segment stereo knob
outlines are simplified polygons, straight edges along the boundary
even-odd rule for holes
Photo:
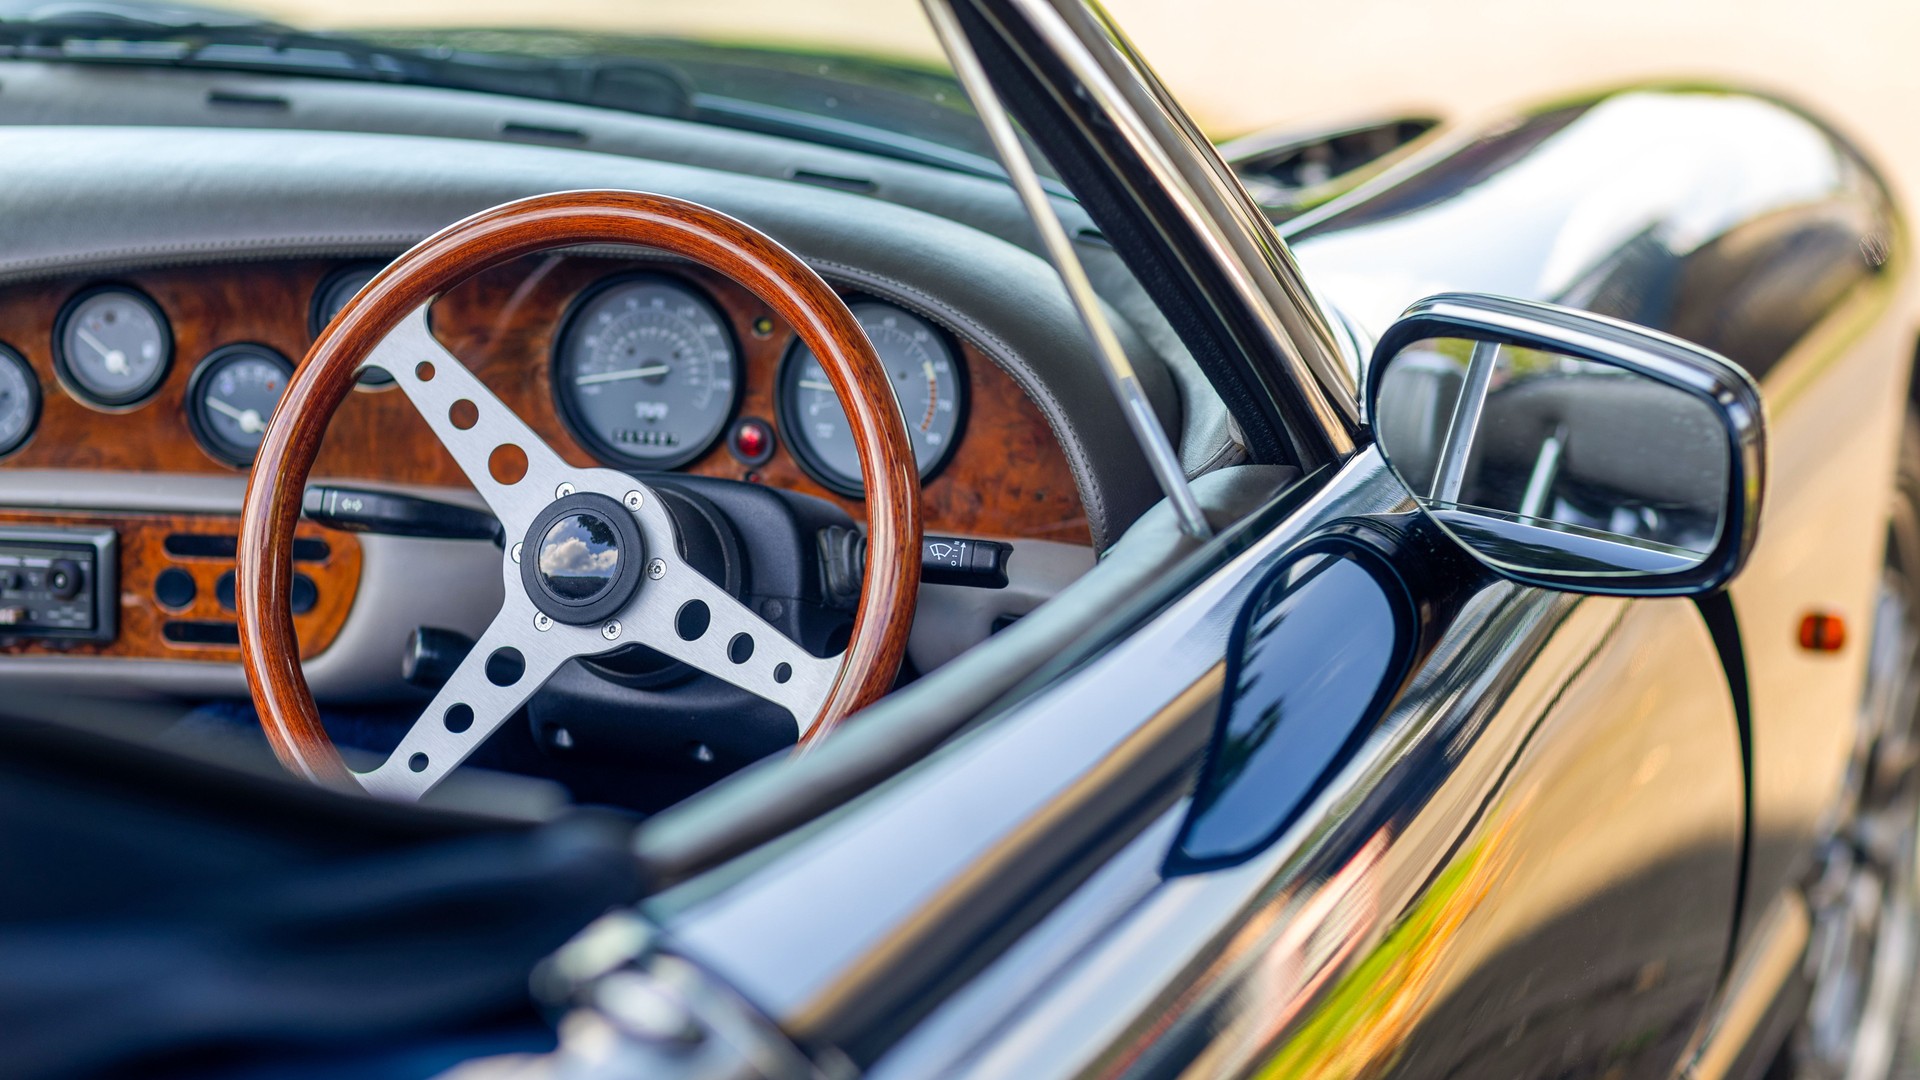
[[[46,583],[49,591],[57,600],[71,600],[79,595],[82,585],[82,572],[80,566],[72,560],[60,559],[52,561],[46,576]]]

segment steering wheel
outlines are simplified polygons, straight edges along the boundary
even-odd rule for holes
[[[802,750],[889,689],[899,668],[916,603],[921,543],[918,471],[889,380],[868,339],[841,299],[807,265],[767,236],[708,207],[659,195],[619,191],[584,191],[538,196],[501,205],[449,226],[399,257],[349,302],[318,338],[289,383],[265,434],[247,490],[239,540],[236,596],[243,663],[260,720],[278,759],[297,776],[397,799],[417,799],[440,781],[516,711],[563,663],[639,643],[789,709],[798,723]],[[428,326],[428,306],[444,289],[492,265],[551,248],[610,243],[648,247],[715,269],[753,292],[791,325],[820,361],[850,422],[867,487],[868,551],[861,599],[845,653],[822,660],[796,644],[680,557],[673,520],[654,489],[622,471],[568,465],[434,338]],[[349,770],[324,729],[300,664],[291,611],[292,546],[306,483],[330,420],[365,366],[389,372],[501,522],[508,539],[502,561],[506,600],[488,629],[384,763],[364,774]]]

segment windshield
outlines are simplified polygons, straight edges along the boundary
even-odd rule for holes
[[[123,0],[0,0],[0,57],[75,63],[181,66],[279,72],[437,86],[578,103],[779,135],[987,176],[1004,176],[974,111],[943,62],[918,5],[908,0],[851,0],[845,4],[799,5],[757,0],[720,3],[532,2],[528,0],[298,0],[213,7]]]

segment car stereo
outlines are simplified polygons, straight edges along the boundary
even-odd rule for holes
[[[117,537],[111,529],[0,527],[0,640],[111,641],[116,633]]]

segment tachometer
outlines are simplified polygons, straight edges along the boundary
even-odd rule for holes
[[[673,468],[691,461],[709,448],[725,427],[735,405],[740,378],[740,354],[730,328],[713,304],[690,288],[670,278],[648,275],[616,278],[577,299],[556,340],[553,365],[554,394],[571,431],[596,454],[614,463],[653,469]]]
[[[55,371],[76,396],[93,406],[110,409],[126,408],[146,400],[162,383],[171,360],[173,345],[170,327],[158,306],[142,293],[121,286],[105,286],[82,292],[66,304],[57,320],[55,336]]]
[[[860,301],[848,307],[866,331],[888,373],[902,412],[922,479],[930,478],[950,456],[961,432],[967,385],[955,351],[946,336],[927,320],[884,302]],[[782,363],[777,396],[778,417],[787,443],[802,467],[826,488],[858,498],[865,493],[849,423],[820,363],[806,346],[797,340]]]
[[[208,355],[196,368],[189,383],[187,404],[191,429],[209,454],[222,461],[239,467],[250,467],[264,437],[267,423],[292,374],[293,365],[279,353],[262,345],[240,344],[223,347]]]

